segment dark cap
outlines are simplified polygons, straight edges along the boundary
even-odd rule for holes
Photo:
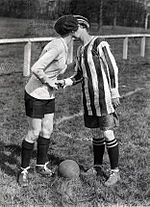
[[[87,18],[80,15],[74,15],[75,19],[76,18],[78,22],[78,24],[83,25],[87,28],[91,27],[90,26],[89,22]]]
[[[78,22],[76,18],[72,15],[65,15],[61,17],[56,21],[56,22],[54,26],[55,31],[59,34],[59,35],[64,36],[72,32],[77,31],[78,27]]]

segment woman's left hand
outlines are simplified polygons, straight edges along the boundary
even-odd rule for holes
[[[112,103],[114,107],[115,108],[116,108],[120,105],[120,101],[119,97],[115,98],[112,98]]]

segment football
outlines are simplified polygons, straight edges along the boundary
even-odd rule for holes
[[[58,172],[59,176],[72,179],[73,178],[78,178],[80,174],[80,169],[78,164],[76,164],[78,163],[72,160],[65,160],[61,162],[58,167]]]

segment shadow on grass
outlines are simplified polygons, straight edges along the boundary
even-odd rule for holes
[[[2,171],[6,174],[10,176],[14,176],[16,175],[16,171],[15,166],[18,165],[17,155],[19,155],[20,150],[19,146],[16,145],[15,148],[15,150],[13,150],[14,148],[13,144],[12,146],[10,145],[6,145],[2,142],[0,142],[0,167],[1,171]]]
[[[5,143],[1,142],[0,143],[0,169],[6,174],[10,176],[16,176],[18,168],[20,167],[20,163],[19,159],[21,155],[21,146],[15,144],[11,144],[7,145]],[[56,155],[50,153],[50,151],[48,155],[49,159],[49,160],[52,166],[57,166],[64,160],[68,158],[63,157],[59,157]],[[35,149],[33,152],[32,159],[36,159],[37,152]],[[85,171],[84,167],[81,165],[80,164],[80,169],[84,171]]]

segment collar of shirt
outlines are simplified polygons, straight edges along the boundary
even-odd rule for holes
[[[68,47],[66,43],[63,38],[60,38],[60,39],[62,42],[65,48],[65,52],[68,53]]]
[[[96,36],[91,36],[89,39],[83,46],[84,47],[90,43],[95,37]]]

